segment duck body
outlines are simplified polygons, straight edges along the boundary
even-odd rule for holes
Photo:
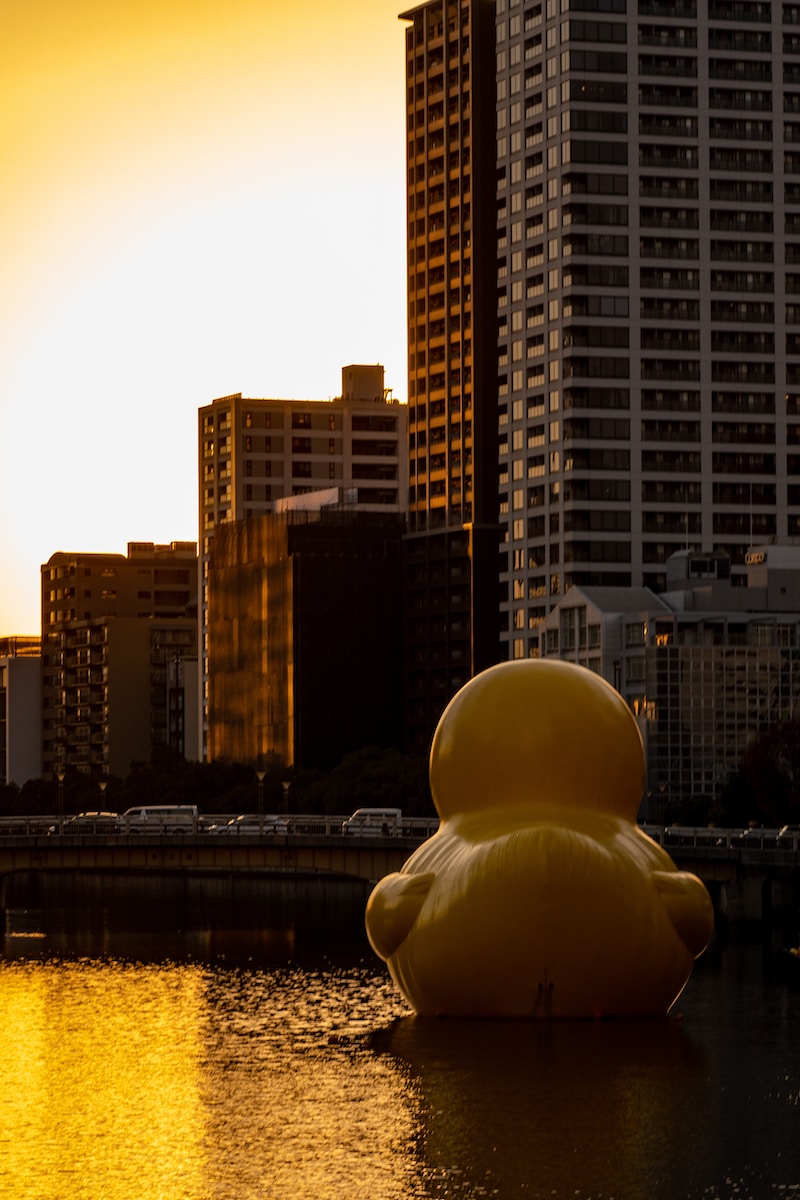
[[[392,978],[419,1015],[560,1019],[665,1014],[683,989],[713,930],[713,909],[702,881],[683,871],[635,823],[645,773],[641,740],[634,718],[620,696],[590,671],[548,659],[497,666],[471,680],[449,705],[436,732],[431,753],[431,786],[441,819],[440,830],[411,856],[401,871],[381,879],[368,901],[365,923],[372,946],[387,963]]]

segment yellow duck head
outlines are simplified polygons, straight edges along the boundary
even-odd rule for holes
[[[430,786],[441,821],[439,831],[411,856],[400,872],[382,878],[367,901],[366,928],[372,947],[387,963],[393,979],[418,1014],[501,1017],[585,1017],[665,1014],[687,983],[694,959],[705,949],[713,931],[713,909],[702,881],[683,871],[635,824],[646,775],[642,742],[635,719],[621,696],[599,676],[579,666],[555,660],[528,660],[501,664],[477,675],[451,700],[436,729],[430,756]]]

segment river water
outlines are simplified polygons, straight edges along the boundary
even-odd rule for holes
[[[771,956],[760,942],[731,937],[703,956],[671,1016],[661,1021],[561,1023],[422,1021],[412,1016],[360,932],[319,945],[292,932],[237,928],[181,931],[114,929],[102,918],[62,927],[33,912],[8,912],[0,956],[0,1010],[4,1043],[0,1059],[0,1194],[7,1200],[399,1200],[434,1198],[522,1197],[555,1200],[759,1200],[800,1197],[800,995],[773,973]]]

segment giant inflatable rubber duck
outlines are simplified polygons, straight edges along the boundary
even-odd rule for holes
[[[436,729],[430,755],[430,787],[441,821],[439,831],[413,853],[401,870],[380,880],[367,901],[366,924],[369,940],[414,1010],[421,1015],[526,1018],[589,1018],[666,1014],[686,985],[694,962],[707,946],[713,930],[713,910],[707,890],[697,876],[678,870],[668,854],[635,824],[646,774],[642,742],[635,718],[618,692],[592,671],[563,661],[540,659],[503,663],[477,675],[451,700]]]

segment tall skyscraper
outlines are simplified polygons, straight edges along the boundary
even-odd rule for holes
[[[426,751],[436,722],[451,695],[473,674],[501,657],[499,632],[498,551],[495,187],[495,102],[494,5],[491,0],[434,0],[402,14],[406,28],[408,381],[409,431],[409,531],[405,544],[406,741],[410,749]]]
[[[573,584],[664,587],[666,559],[675,549],[727,551],[735,583],[745,584],[745,555],[752,542],[792,538],[800,527],[800,4],[695,0],[496,0],[498,281],[501,508],[506,529],[507,560],[503,576],[509,657],[534,654],[539,622]]]
[[[472,379],[493,321],[497,372],[475,392],[485,419],[473,423],[472,482],[492,480],[492,439],[499,439],[496,505],[502,527],[499,581],[503,658],[534,655],[542,620],[571,586],[666,586],[666,560],[675,550],[727,552],[735,585],[746,584],[746,552],[754,542],[783,541],[800,535],[800,4],[718,0],[437,0],[407,13],[409,348],[412,507],[419,528],[444,510],[436,491],[452,485],[453,453],[431,445],[438,399],[448,414],[462,402],[453,373],[453,304],[444,306],[449,324],[439,324],[442,285],[472,268]],[[472,196],[467,242],[452,242],[457,190],[473,186],[491,179],[492,198]],[[470,144],[456,143],[457,109],[469,103]],[[494,259],[491,282],[474,272],[488,256]]]

